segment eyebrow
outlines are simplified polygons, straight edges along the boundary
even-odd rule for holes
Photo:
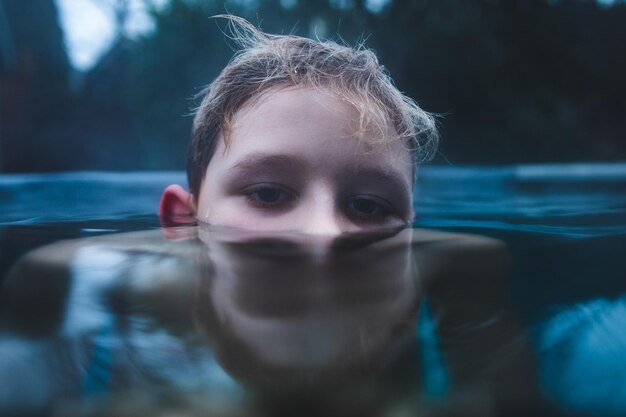
[[[299,158],[283,154],[273,154],[255,153],[246,157],[234,164],[233,169],[244,173],[249,172],[257,173],[265,171],[274,170],[277,168],[284,169],[301,169],[304,163],[304,161]]]

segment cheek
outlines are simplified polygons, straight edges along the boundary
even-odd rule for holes
[[[216,221],[224,221],[225,216],[229,215],[236,217],[238,213],[233,213],[224,206],[225,200],[224,196],[215,185],[215,181],[205,180],[199,195],[197,212],[196,214],[197,220],[213,224],[216,224]]]
[[[197,213],[197,220],[205,222],[215,225],[237,227],[246,221],[245,211],[241,204],[235,204],[232,200],[209,189],[201,191]]]
[[[198,206],[196,216],[197,220],[217,226],[248,228],[255,223],[254,218],[248,214],[246,208],[240,196],[230,196],[218,186],[219,182],[208,175],[201,189],[198,201]]]

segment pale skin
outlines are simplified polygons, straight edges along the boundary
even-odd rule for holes
[[[368,231],[383,227],[399,227],[410,223],[414,216],[412,205],[412,160],[404,142],[395,140],[384,146],[367,146],[379,133],[373,129],[365,130],[363,141],[356,140],[355,133],[358,127],[358,112],[349,104],[327,91],[296,87],[291,87],[267,92],[246,105],[235,115],[227,144],[222,136],[207,169],[198,198],[176,185],[168,187],[164,192],[161,205],[161,218],[176,214],[188,214],[203,222],[218,226],[234,227],[256,231],[284,231],[337,237],[340,233]],[[393,132],[389,126],[386,133],[392,138]]]

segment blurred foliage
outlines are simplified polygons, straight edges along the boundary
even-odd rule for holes
[[[46,146],[48,163],[18,153],[15,160],[10,142],[17,140],[5,132],[0,136],[2,171],[68,169],[183,169],[195,95],[216,76],[232,56],[234,47],[224,34],[225,22],[208,17],[225,12],[241,15],[270,33],[290,33],[332,39],[350,44],[363,43],[375,50],[401,90],[417,100],[427,110],[441,115],[442,145],[437,162],[493,164],[537,162],[626,159],[626,4],[620,1],[608,7],[591,0],[329,0],[232,0],[225,3],[207,0],[168,0],[164,7],[151,7],[155,30],[133,41],[121,37],[93,70],[65,84],[62,78],[44,79],[44,83],[55,83],[73,92],[71,103],[59,100],[60,94],[48,94],[31,105],[59,109],[71,116],[73,123],[57,132],[66,145]],[[40,132],[31,129],[20,138],[22,145],[34,150],[46,140],[46,124],[29,119],[30,127],[35,123]],[[4,84],[16,70],[2,65],[0,75]],[[0,0],[6,6],[19,0]],[[14,12],[8,19],[24,19]]]
[[[33,0],[26,2],[19,0],[0,0],[0,171],[23,164],[31,169],[51,169],[47,156],[62,152],[64,147],[70,144],[59,135],[73,121],[68,116],[72,107],[72,95],[68,88],[70,65],[63,48],[62,32],[56,21],[56,10],[53,3],[48,0]]]

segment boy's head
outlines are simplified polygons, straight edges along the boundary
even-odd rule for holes
[[[191,195],[178,186],[166,189],[161,204],[161,215],[192,214],[199,220],[217,225],[250,228],[258,230],[289,230],[319,233],[358,231],[374,226],[389,226],[412,220],[412,180],[416,163],[430,158],[436,148],[437,134],[434,120],[413,101],[398,91],[372,51],[289,35],[268,35],[258,30],[243,19],[229,16],[234,38],[244,47],[202,94],[202,101],[195,115],[187,163],[187,172]],[[332,220],[334,225],[321,224],[318,220]]]

